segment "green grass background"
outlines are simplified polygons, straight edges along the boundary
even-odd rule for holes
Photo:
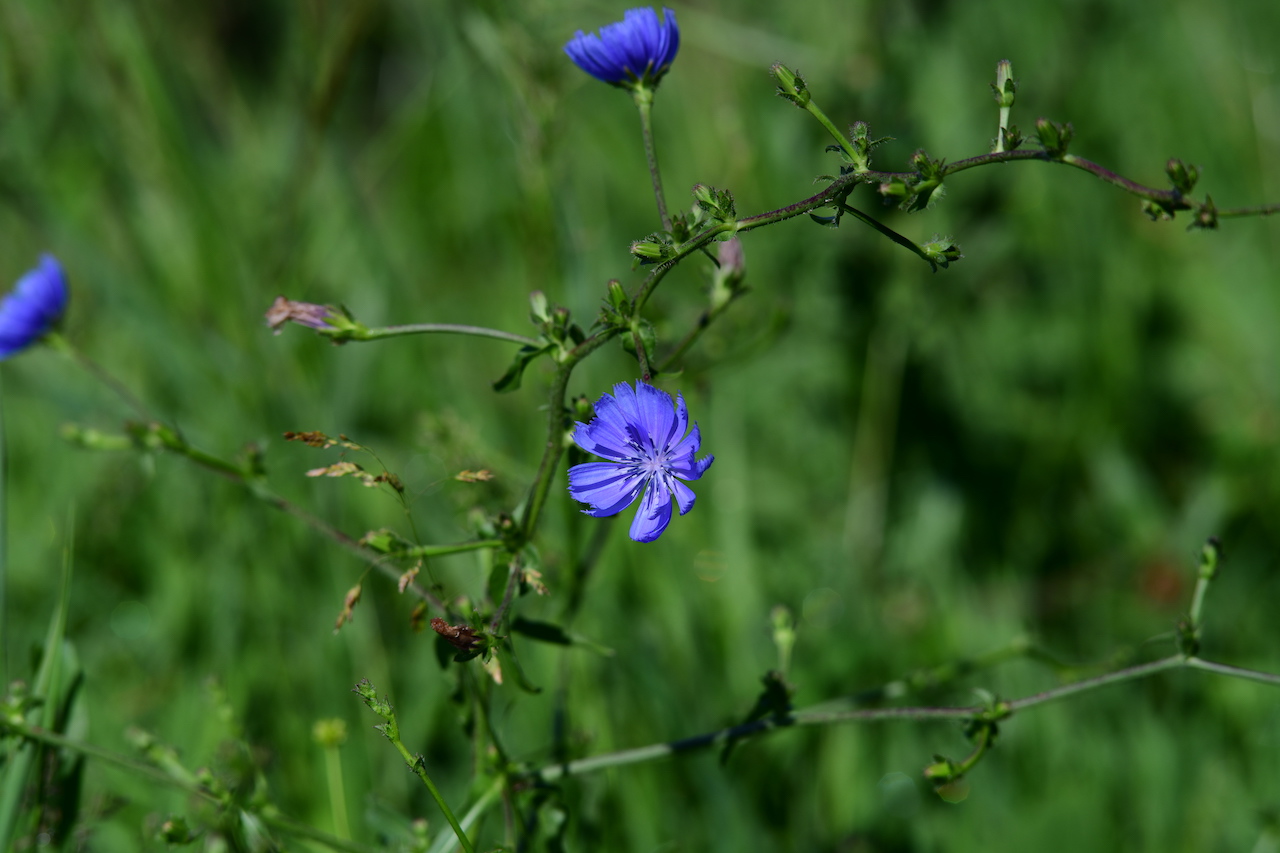
[[[835,232],[798,219],[744,236],[752,293],[707,334],[670,390],[682,390],[717,462],[698,487],[698,507],[652,546],[634,545],[617,524],[574,627],[617,655],[521,644],[538,696],[502,689],[493,721],[512,757],[547,762],[558,707],[581,756],[691,735],[742,719],[776,657],[767,626],[777,604],[797,617],[796,704],[814,704],[1030,636],[1067,660],[1093,663],[1169,630],[1186,607],[1199,544],[1219,534],[1229,559],[1209,598],[1206,657],[1280,670],[1280,333],[1280,221],[1230,220],[1216,234],[1146,220],[1135,200],[1072,169],[1022,162],[957,174],[939,206],[908,217],[860,190],[852,201],[914,239],[952,235],[967,258],[941,273],[850,220]],[[258,442],[277,490],[349,532],[407,524],[395,501],[352,483],[302,477],[337,455],[282,442],[283,430],[342,432],[372,449],[407,482],[423,542],[465,539],[469,509],[510,510],[532,478],[543,437],[545,364],[510,396],[489,390],[513,353],[500,341],[421,337],[336,348],[298,328],[272,337],[261,316],[276,295],[345,305],[368,324],[459,321],[528,333],[527,294],[536,288],[589,322],[611,277],[636,284],[625,247],[657,227],[634,112],[626,97],[577,71],[560,50],[568,36],[618,18],[624,6],[592,2],[229,3],[7,4],[0,9],[0,280],[12,282],[46,249],[63,260],[73,284],[67,335],[205,450],[228,457]],[[118,431],[129,410],[65,358],[41,349],[2,365],[10,506],[6,678],[27,677],[52,608],[72,508],[75,570],[69,633],[87,675],[77,736],[126,753],[129,726],[154,731],[192,767],[234,765],[226,743],[242,735],[283,811],[327,830],[333,826],[312,722],[343,717],[352,731],[342,757],[355,837],[372,844],[399,814],[445,825],[349,688],[365,676],[394,699],[410,748],[423,751],[451,803],[469,802],[472,756],[450,696],[459,670],[442,671],[391,583],[370,579],[353,623],[334,636],[331,624],[362,565],[237,487],[175,458],[82,452],[56,437],[64,421]],[[741,214],[773,209],[813,193],[812,177],[838,168],[819,126],[773,94],[771,62],[798,67],[839,127],[861,118],[896,141],[876,151],[876,167],[900,169],[917,146],[952,160],[987,151],[997,123],[989,88],[997,59],[1010,58],[1021,86],[1013,122],[1029,131],[1039,115],[1076,125],[1075,152],[1157,187],[1171,155],[1202,166],[1202,187],[1221,207],[1280,201],[1280,6],[1270,2],[836,3],[716,2],[678,5],[682,52],[657,94],[657,137],[671,204],[684,209],[695,181],[733,189]],[[1029,711],[1008,722],[959,804],[940,801],[919,777],[935,751],[960,758],[969,748],[955,724],[885,724],[784,732],[741,746],[724,768],[713,753],[612,770],[561,785],[567,850],[1276,850],[1280,840],[1280,696],[1268,687],[1183,671]],[[147,833],[159,815],[200,812],[185,796],[91,761],[72,850],[162,849]],[[557,486],[539,541],[550,598],[519,603],[528,617],[558,618],[567,538],[591,531]],[[701,309],[705,280],[693,261],[663,282],[649,309],[662,341],[674,343]],[[1016,661],[912,701],[969,704],[975,685],[1015,698],[1059,683],[1044,666]],[[635,368],[611,346],[577,372],[569,392],[594,398]],[[429,570],[450,595],[482,593],[484,565],[473,555],[434,561]],[[494,470],[490,485],[453,482],[461,468]],[[482,832],[482,848],[503,837],[497,811]]]

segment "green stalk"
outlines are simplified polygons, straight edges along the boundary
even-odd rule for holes
[[[540,342],[532,338],[491,328],[456,324],[421,323],[397,325],[364,329],[352,333],[351,341],[370,341],[415,334],[455,334],[496,339],[528,346],[538,346]]]
[[[983,706],[960,707],[910,707],[824,711],[820,709],[801,710],[785,717],[770,717],[687,738],[550,765],[531,773],[530,777],[545,782],[613,767],[653,760],[691,751],[715,747],[739,739],[793,726],[816,726],[850,722],[921,721],[953,720],[958,721],[990,718],[993,709]],[[1173,669],[1194,668],[1280,687],[1280,676],[1177,655],[1173,655],[1159,660],[1126,668],[1010,701],[997,703],[995,710],[1001,716],[1104,687],[1145,678]]]
[[[429,545],[417,546],[396,552],[395,556],[404,558],[435,557],[477,550],[502,548],[505,544],[500,540],[477,540],[444,545]]]
[[[552,382],[548,400],[548,432],[543,454],[520,521],[521,535],[524,542],[530,541],[533,536],[561,455],[564,450],[564,409],[568,380],[574,368],[588,355],[616,335],[619,329],[609,328],[589,337],[569,353],[562,362]]]
[[[465,831],[470,830],[501,793],[505,784],[505,778],[499,777],[494,782],[476,801],[461,819],[461,828]],[[441,832],[428,850],[428,853],[447,853],[457,845],[457,838],[452,832]]]
[[[640,116],[645,153],[659,215],[664,230],[671,231],[672,224],[666,205],[656,151],[651,119],[651,112],[654,90],[644,85],[639,85],[633,90],[634,100]]]
[[[459,842],[467,853],[475,853],[474,847],[444,798],[425,769],[425,759],[421,756],[413,756],[402,743],[397,730],[395,737],[387,736],[410,768],[424,784],[432,797],[444,815]]]
[[[324,747],[327,782],[333,814],[335,834],[342,838],[350,839],[350,829],[346,805],[345,788],[341,766],[340,747],[336,744],[328,744]]]

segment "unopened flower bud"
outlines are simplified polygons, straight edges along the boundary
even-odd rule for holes
[[[721,272],[739,279],[745,275],[745,257],[741,241],[737,236],[718,245],[718,259]]]
[[[607,304],[617,312],[622,313],[630,313],[630,309],[631,303],[623,287],[619,281],[615,279],[608,282],[607,299]]]
[[[664,260],[670,255],[670,248],[662,243],[651,239],[632,242],[630,249],[631,254],[643,264],[654,263]]]
[[[1002,108],[1010,108],[1014,105],[1017,86],[1016,82],[1012,78],[1011,62],[1007,60],[1000,60],[997,65],[997,71],[996,82],[992,85],[998,105]]]
[[[1041,117],[1036,123],[1036,129],[1041,143],[1047,153],[1056,158],[1061,158],[1065,155],[1074,131],[1073,126],[1069,123],[1063,125]]]
[[[771,67],[770,72],[778,82],[777,94],[802,108],[806,107],[811,97],[804,80],[799,73],[793,71],[780,63],[776,63]]]
[[[1174,188],[1181,194],[1190,194],[1194,188],[1199,176],[1197,166],[1187,164],[1176,158],[1167,161],[1166,172]]]

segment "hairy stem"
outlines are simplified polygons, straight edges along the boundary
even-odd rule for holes
[[[524,543],[530,541],[534,534],[561,455],[564,450],[564,417],[565,399],[568,381],[573,370],[586,356],[593,352],[617,334],[619,330],[615,327],[603,330],[588,338],[571,351],[561,363],[552,382],[548,397],[548,417],[547,436],[541,461],[524,507],[520,522],[521,538]]]
[[[634,100],[640,116],[642,133],[646,157],[658,211],[663,229],[667,231],[671,230],[672,224],[667,208],[661,179],[652,127],[651,112],[653,101],[653,90],[646,86],[638,86],[634,91]]]
[[[616,766],[641,762],[719,745],[738,739],[792,726],[827,725],[848,722],[882,722],[886,721],[971,720],[989,715],[991,709],[980,706],[959,707],[914,707],[837,710],[801,710],[784,717],[774,716],[679,740],[605,754],[547,766],[530,774],[541,781],[548,781]],[[1007,714],[1110,685],[1141,679],[1166,671],[1183,667],[1199,669],[1280,687],[1280,676],[1176,655],[1130,667],[1049,690],[1016,700],[998,703],[995,710]]]
[[[489,328],[467,325],[451,324],[423,323],[421,324],[405,324],[365,329],[358,332],[349,340],[360,341],[370,341],[415,334],[456,334],[496,339],[528,346],[538,346],[540,342],[526,336]]]

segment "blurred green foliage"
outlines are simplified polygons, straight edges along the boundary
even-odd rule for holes
[[[691,735],[742,719],[771,666],[770,608],[787,605],[799,623],[790,680],[804,706],[1030,636],[1070,661],[1098,662],[1170,629],[1188,602],[1199,543],[1219,534],[1229,557],[1207,605],[1206,656],[1276,671],[1280,482],[1280,222],[1248,218],[1207,233],[1145,219],[1136,200],[1081,173],[1042,163],[1016,163],[957,174],[940,205],[908,217],[861,190],[850,200],[919,242],[942,233],[960,242],[967,258],[941,273],[849,219],[835,232],[798,220],[744,235],[752,293],[710,330],[678,379],[717,463],[700,484],[698,507],[652,546],[634,545],[617,524],[573,628],[617,654],[521,644],[538,696],[501,688],[492,721],[513,758],[544,764],[560,725],[579,756]],[[464,322],[527,333],[527,293],[538,288],[589,322],[611,277],[633,285],[626,245],[656,227],[636,118],[627,98],[577,71],[560,50],[570,34],[615,20],[623,7],[583,2],[7,3],[0,11],[0,280],[11,282],[45,249],[63,260],[75,289],[67,334],[204,450],[230,457],[251,441],[264,449],[273,487],[354,535],[383,525],[410,532],[396,501],[347,481],[302,477],[337,456],[280,440],[283,430],[342,432],[371,449],[408,484],[423,542],[465,539],[470,508],[510,509],[532,478],[543,436],[544,365],[510,396],[489,390],[513,353],[499,341],[423,337],[336,348],[297,328],[273,338],[260,319],[275,296],[346,305],[365,323]],[[316,720],[347,720],[343,767],[354,836],[371,842],[400,816],[445,824],[349,689],[365,676],[395,700],[403,730],[460,811],[468,800],[473,756],[450,697],[459,667],[443,672],[392,583],[370,579],[353,621],[334,636],[331,624],[364,566],[299,524],[180,459],[77,451],[56,438],[66,420],[117,432],[129,411],[64,358],[43,349],[3,365],[10,507],[7,677],[27,677],[54,602],[68,507],[76,508],[70,638],[86,673],[87,740],[129,753],[125,730],[138,725],[177,747],[189,767],[244,768],[224,744],[241,735],[287,814],[332,829]],[[989,88],[997,59],[1011,58],[1020,87],[1012,121],[1029,132],[1038,116],[1075,123],[1074,152],[1156,187],[1171,155],[1201,166],[1201,187],[1222,207],[1280,201],[1280,5],[1270,2],[889,3],[713,1],[678,7],[683,47],[654,110],[671,205],[696,182],[731,188],[744,215],[810,196],[813,176],[836,169],[820,127],[773,94],[769,63],[798,66],[829,116],[899,140],[877,150],[873,168],[900,169],[917,146],[952,160],[988,151],[997,119]],[[712,752],[569,780],[548,796],[569,811],[565,843],[572,850],[1244,850],[1275,834],[1280,805],[1280,703],[1270,688],[1183,671],[1027,712],[1009,721],[958,805],[937,799],[919,775],[933,753],[966,753],[958,725],[888,724],[786,732],[737,747],[726,769]],[[90,761],[76,849],[138,850],[160,818],[194,809],[183,795]],[[540,540],[551,597],[521,602],[530,618],[559,618],[568,543],[582,543],[595,527],[557,487]],[[666,280],[649,307],[662,341],[674,343],[698,314],[704,282],[691,262]],[[973,685],[1017,697],[1058,683],[1049,669],[1019,661],[913,700],[969,704]],[[576,373],[569,392],[593,399],[635,367],[613,346]],[[453,595],[483,593],[482,557],[437,559],[423,575]],[[492,483],[454,482],[461,469],[492,469]]]

